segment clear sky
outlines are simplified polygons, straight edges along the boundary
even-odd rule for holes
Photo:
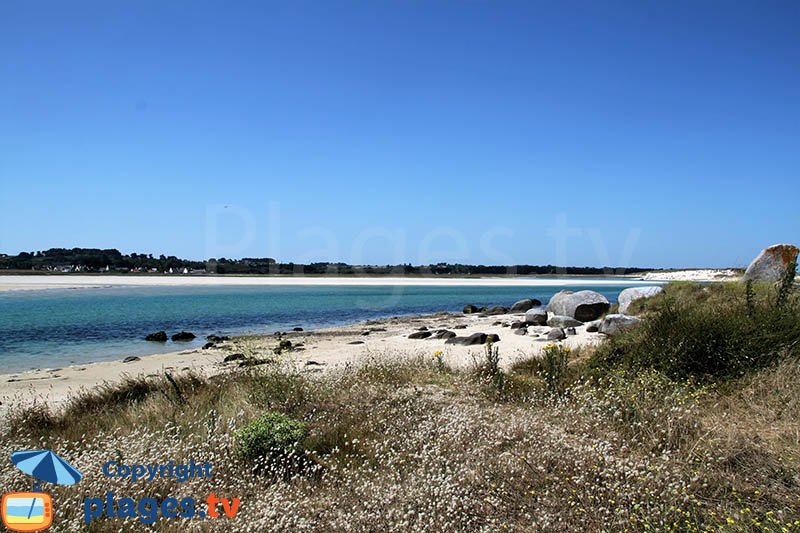
[[[361,2],[37,1],[0,2],[0,252],[12,253],[62,246],[102,247],[191,258],[269,256],[285,261],[338,260],[354,263],[437,262],[666,266],[744,266],[764,245],[800,240],[800,2],[659,1],[443,2],[366,0]]]

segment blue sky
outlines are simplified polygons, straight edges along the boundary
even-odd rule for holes
[[[562,2],[336,1],[316,2],[38,2],[0,2],[0,251],[8,253],[59,246],[106,247],[195,258],[270,256],[286,261],[337,260],[355,263],[437,262],[668,266],[743,266],[766,244],[800,241],[800,3],[790,1]]]

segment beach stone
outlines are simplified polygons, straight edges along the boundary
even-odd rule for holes
[[[633,301],[645,298],[649,298],[655,296],[664,292],[663,288],[659,286],[646,286],[642,287],[633,287],[625,289],[621,292],[618,298],[619,304],[619,308],[618,312],[621,314],[626,314],[629,307]]]
[[[541,326],[546,325],[548,317],[547,310],[542,308],[535,308],[527,311],[525,315],[525,319],[528,324],[537,326]]]
[[[501,306],[491,306],[493,307],[488,307],[485,311],[486,314],[490,316],[495,315],[509,314],[507,313],[509,312],[508,308]]]
[[[547,340],[561,340],[566,338],[566,334],[563,328],[557,327],[550,330],[547,335]]]
[[[412,333],[407,337],[410,339],[424,339],[429,337],[433,334],[432,333],[428,331],[417,331],[413,333]]]
[[[165,331],[159,331],[159,332],[148,334],[145,338],[146,341],[162,342],[166,342],[168,339],[167,335]]]
[[[294,327],[293,330],[295,332],[301,332],[305,330],[301,327]]]
[[[796,246],[789,244],[778,244],[768,247],[761,251],[759,255],[753,260],[747,268],[744,275],[743,280],[747,281],[762,282],[775,282],[781,280],[790,264],[797,260],[799,251]]]
[[[633,328],[642,322],[642,319],[637,317],[620,314],[610,314],[603,319],[599,327],[599,332],[611,336],[615,335]]]
[[[582,322],[568,316],[558,315],[554,315],[547,320],[547,325],[553,327],[558,327],[562,328],[573,327],[582,325]]]
[[[594,320],[598,318],[608,311],[610,304],[606,297],[594,291],[586,290],[575,292],[564,290],[555,294],[551,299],[547,307],[547,311],[555,315],[561,315],[574,318],[579,321],[584,322]]]
[[[451,331],[445,330],[440,330],[436,332],[435,333],[433,337],[433,338],[440,339],[449,339],[455,337],[456,337],[456,333]]]
[[[565,329],[565,332],[568,336],[577,334],[575,327],[569,327]]]
[[[240,360],[244,360],[245,358],[244,354],[238,353],[234,354],[231,354],[227,356],[223,359],[223,362],[230,362]]]
[[[444,344],[469,345],[477,345],[486,344],[488,336],[484,333],[475,333],[466,337],[460,337],[456,336],[446,340]]]
[[[202,349],[205,350],[215,347],[215,343],[213,342],[207,342],[207,343],[203,345]]]
[[[354,341],[348,342],[349,345],[357,345],[364,344],[364,341],[358,340]]]
[[[417,328],[417,331],[422,331],[420,332],[428,331],[428,328],[425,326],[421,326],[423,327]]]
[[[593,332],[597,332],[599,331],[599,327],[602,321],[600,320],[597,320],[586,323],[586,332],[592,333]]]
[[[486,343],[495,343],[500,341],[500,336],[497,334],[488,334],[486,337]]]
[[[453,329],[466,329],[467,327],[467,325],[465,324],[461,324],[453,326]]]
[[[480,312],[480,308],[472,304],[469,304],[464,306],[463,311],[464,314],[469,314],[476,313]]]
[[[527,327],[523,327],[514,330],[514,334],[519,335],[527,335]]]
[[[363,336],[367,336],[370,335],[370,331],[368,330],[361,332],[362,337]]]
[[[527,327],[527,322],[517,321],[511,323],[510,328],[513,330]]]
[[[510,312],[525,312],[532,308],[536,306],[540,306],[541,302],[536,299],[532,299],[524,299],[516,302],[510,307]]]
[[[220,336],[212,334],[207,336],[206,339],[211,342],[219,342],[231,340],[229,336]]]
[[[190,332],[182,331],[171,336],[172,341],[190,341],[196,338],[194,334]]]
[[[136,356],[130,356],[123,359],[123,363],[128,363],[138,361],[142,360],[141,359],[141,358]]]

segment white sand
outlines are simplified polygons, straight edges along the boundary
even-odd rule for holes
[[[548,342],[543,340],[550,327],[528,327],[529,335],[516,335],[508,326],[492,325],[498,321],[508,324],[516,320],[523,320],[523,314],[482,317],[471,315],[441,313],[434,315],[394,318],[308,332],[290,332],[284,336],[295,344],[304,343],[302,350],[294,350],[281,356],[307,372],[319,372],[349,363],[357,363],[368,358],[403,357],[419,354],[432,358],[435,351],[442,351],[446,362],[451,365],[461,367],[471,364],[474,357],[482,357],[484,346],[467,346],[447,345],[442,339],[407,339],[408,335],[424,325],[432,330],[445,327],[461,337],[477,332],[500,334],[499,346],[502,366],[508,367],[515,360],[539,353]],[[34,401],[60,405],[71,395],[82,389],[89,389],[105,382],[110,383],[118,382],[126,375],[161,375],[165,372],[178,373],[190,369],[208,376],[238,370],[238,362],[223,363],[224,356],[237,352],[232,344],[226,343],[219,349],[203,350],[199,349],[140,357],[139,361],[125,363],[118,361],[71,366],[60,369],[41,369],[0,376],[0,412],[15,404],[26,404]],[[577,328],[577,335],[569,336],[562,344],[572,347],[600,342],[604,335],[588,332],[582,326]],[[375,328],[385,328],[387,331],[372,331],[366,337],[363,332]],[[268,337],[267,346],[273,346],[278,342]],[[467,325],[466,329],[454,329],[457,324]],[[533,337],[537,332],[542,336]]]
[[[739,275],[733,270],[729,269],[700,269],[696,270],[689,270],[665,272],[649,272],[641,278],[646,281],[696,281],[700,282],[719,281],[734,281],[739,279]]]
[[[559,286],[566,284],[577,286],[600,286],[638,283],[637,278],[623,277],[612,279],[602,279],[578,277],[546,278],[526,278],[518,277],[496,278],[424,278],[402,277],[326,277],[292,276],[271,277],[263,276],[195,276],[187,275],[157,276],[132,274],[115,276],[105,275],[0,275],[0,291],[18,290],[61,289],[109,287],[247,286],[315,286],[331,285],[342,286],[530,286],[536,287]]]

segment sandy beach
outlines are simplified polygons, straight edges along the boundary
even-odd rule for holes
[[[563,285],[565,277],[524,278],[520,277],[484,278],[374,277],[249,276],[210,276],[173,275],[169,276],[147,275],[0,275],[0,291],[118,287],[182,287],[205,286],[322,286],[326,285],[345,286],[498,286],[542,287]],[[737,275],[731,270],[715,270],[707,269],[648,273],[642,276],[621,276],[604,278],[569,276],[569,284],[577,286],[617,285],[622,281],[626,283],[641,281],[715,281],[730,280]]]
[[[302,372],[320,372],[373,357],[409,356],[420,355],[433,357],[434,352],[441,351],[446,362],[454,366],[467,366],[484,353],[484,346],[464,346],[445,344],[444,339],[409,339],[408,335],[423,327],[431,329],[448,329],[463,337],[478,332],[499,335],[501,340],[497,345],[500,349],[502,365],[508,367],[517,359],[538,353],[548,343],[545,339],[549,326],[529,326],[527,335],[517,335],[509,327],[512,322],[524,319],[524,314],[486,316],[438,313],[431,315],[397,317],[311,331],[286,332],[283,337],[298,347],[280,355],[281,360],[293,364]],[[104,383],[118,382],[126,376],[153,376],[190,371],[209,376],[239,369],[239,361],[224,362],[225,357],[240,352],[243,342],[235,339],[206,350],[197,349],[145,356],[131,362],[114,361],[70,366],[54,369],[39,369],[10,374],[0,374],[0,407],[35,401],[59,405],[71,395]],[[578,326],[575,333],[559,343],[573,347],[598,343],[604,336],[598,333],[586,333],[586,326]],[[273,336],[259,336],[253,342],[264,347],[258,350],[265,356],[278,341]]]

